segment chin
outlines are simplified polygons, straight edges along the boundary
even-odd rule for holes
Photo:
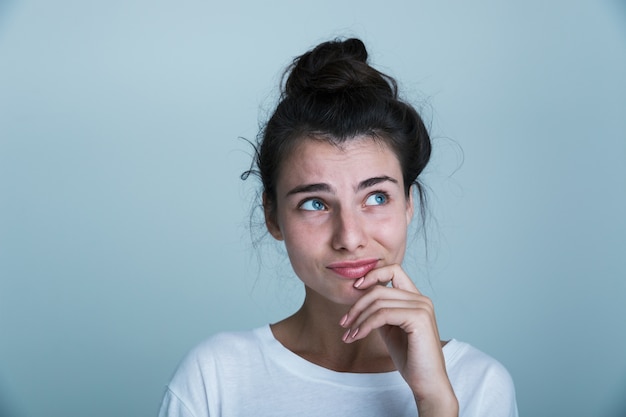
[[[306,289],[306,297],[309,302],[321,302],[322,304],[330,302],[337,305],[350,307],[363,295],[363,291],[352,287],[352,283],[345,282],[349,285],[343,285],[338,288],[331,289],[317,290],[307,286]]]
[[[347,291],[343,291],[340,293],[335,293],[330,297],[326,297],[328,300],[336,304],[350,307],[357,301],[361,298],[364,292],[355,288],[351,288],[351,289]]]

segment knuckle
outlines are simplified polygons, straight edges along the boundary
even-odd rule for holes
[[[431,310],[422,306],[419,307],[415,309],[415,316],[418,320],[429,321],[432,319],[433,315]]]
[[[392,309],[388,307],[380,307],[374,314],[375,317],[379,319],[383,319],[389,316],[393,309]]]
[[[377,298],[379,299],[374,300],[372,304],[373,307],[377,310],[384,310],[385,303],[383,299]]]
[[[422,305],[426,308],[428,308],[432,310],[434,310],[434,305],[432,301],[429,297],[425,296],[420,296],[419,300]]]

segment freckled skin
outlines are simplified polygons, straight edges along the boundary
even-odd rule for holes
[[[283,163],[277,183],[276,210],[272,213],[266,208],[266,224],[273,237],[283,240],[294,271],[304,284],[306,293],[303,305],[295,314],[273,325],[272,330],[277,340],[293,352],[318,365],[345,372],[381,372],[397,369],[412,390],[420,417],[458,417],[458,402],[448,379],[432,302],[420,293],[401,266],[406,246],[407,230],[414,211],[412,198],[405,196],[400,164],[394,153],[383,144],[366,137],[350,139],[340,148],[321,140],[304,139]]]
[[[402,262],[405,249],[407,228],[413,213],[412,202],[405,197],[400,164],[395,154],[384,145],[367,138],[348,141],[341,149],[324,141],[304,140],[281,166],[282,175],[277,182],[277,214],[275,223],[267,224],[274,238],[284,240],[289,257],[295,272],[305,285],[332,301],[341,304],[352,305],[361,294],[349,281],[340,278],[326,267],[331,263],[346,260],[379,259],[378,267]],[[328,190],[305,192],[287,195],[290,190],[306,184],[328,184]],[[365,188],[359,188],[359,184],[368,179],[386,177],[396,181],[386,180]],[[320,207],[319,202],[323,202],[324,210],[305,210]],[[386,195],[386,200],[374,193],[383,191]]]

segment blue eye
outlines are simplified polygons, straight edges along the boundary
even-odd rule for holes
[[[324,204],[321,200],[317,199],[311,199],[304,201],[300,206],[301,209],[311,211],[318,211],[323,210],[326,208]]]
[[[373,194],[371,194],[367,199],[366,198],[365,205],[383,205],[383,204],[387,203],[388,199],[387,195],[384,193],[378,192]]]

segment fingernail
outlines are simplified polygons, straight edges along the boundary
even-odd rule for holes
[[[340,325],[340,326],[344,326],[348,319],[348,314],[346,314],[341,318]]]
[[[355,282],[354,287],[359,288],[361,286],[365,279],[366,278],[362,277],[360,278]]]
[[[355,338],[357,335],[359,331],[359,328],[356,328],[352,333],[350,337],[353,338]]]
[[[347,341],[348,338],[350,334],[350,331],[352,330],[348,329],[344,334],[342,337],[342,339],[344,342]]]

